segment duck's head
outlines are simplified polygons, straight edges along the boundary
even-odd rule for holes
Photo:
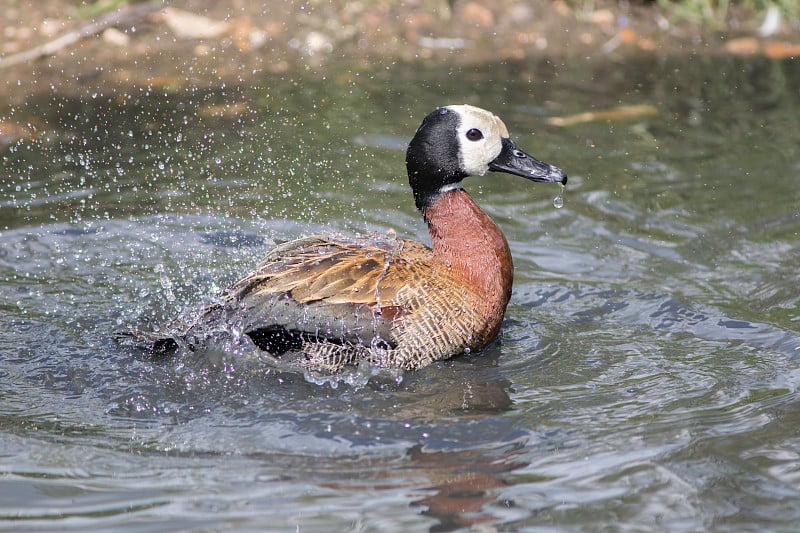
[[[444,192],[461,187],[461,181],[468,176],[482,176],[488,171],[506,172],[539,182],[558,182],[566,185],[567,174],[556,167],[540,161],[519,149],[509,137],[507,128],[500,118],[488,111],[469,105],[452,105],[436,109],[426,116],[409,145],[406,154],[406,164],[410,183],[417,207],[422,211]]]

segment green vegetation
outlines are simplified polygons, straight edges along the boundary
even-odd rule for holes
[[[92,18],[103,15],[111,11],[128,4],[130,0],[95,0],[97,1],[87,3],[85,2],[81,2],[81,7],[77,7],[70,10],[70,15],[74,18],[82,19],[83,18]]]
[[[776,13],[787,19],[800,20],[800,0],[694,0],[656,0],[657,5],[669,15],[685,20],[710,27],[714,29],[721,29],[726,28],[735,11],[752,14],[756,24],[760,24],[767,18],[769,11],[773,8],[777,9]]]

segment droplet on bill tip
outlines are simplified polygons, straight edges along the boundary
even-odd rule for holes
[[[560,189],[557,195],[553,200],[553,206],[557,209],[559,209],[563,207],[564,203],[563,196],[565,188],[564,184],[559,184],[560,188]]]

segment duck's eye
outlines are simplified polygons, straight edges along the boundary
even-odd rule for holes
[[[466,136],[468,140],[473,141],[477,141],[482,139],[483,135],[481,131],[475,128],[472,128],[466,132]]]

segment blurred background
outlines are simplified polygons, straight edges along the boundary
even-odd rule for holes
[[[800,6],[797,2],[460,0],[262,2],[1,0],[0,7],[0,526],[4,530],[223,531],[517,531],[792,531],[800,519],[800,151]],[[251,270],[275,242],[321,232],[352,234],[387,231],[430,242],[407,185],[403,151],[422,118],[435,107],[455,103],[475,104],[501,115],[520,147],[570,174],[562,209],[552,205],[559,188],[494,174],[464,181],[468,191],[505,231],[515,260],[515,289],[499,339],[484,350],[405,374],[353,368],[337,376],[285,371],[243,338],[221,348],[158,360],[114,340],[115,331],[153,327],[213,300],[224,286]]]

